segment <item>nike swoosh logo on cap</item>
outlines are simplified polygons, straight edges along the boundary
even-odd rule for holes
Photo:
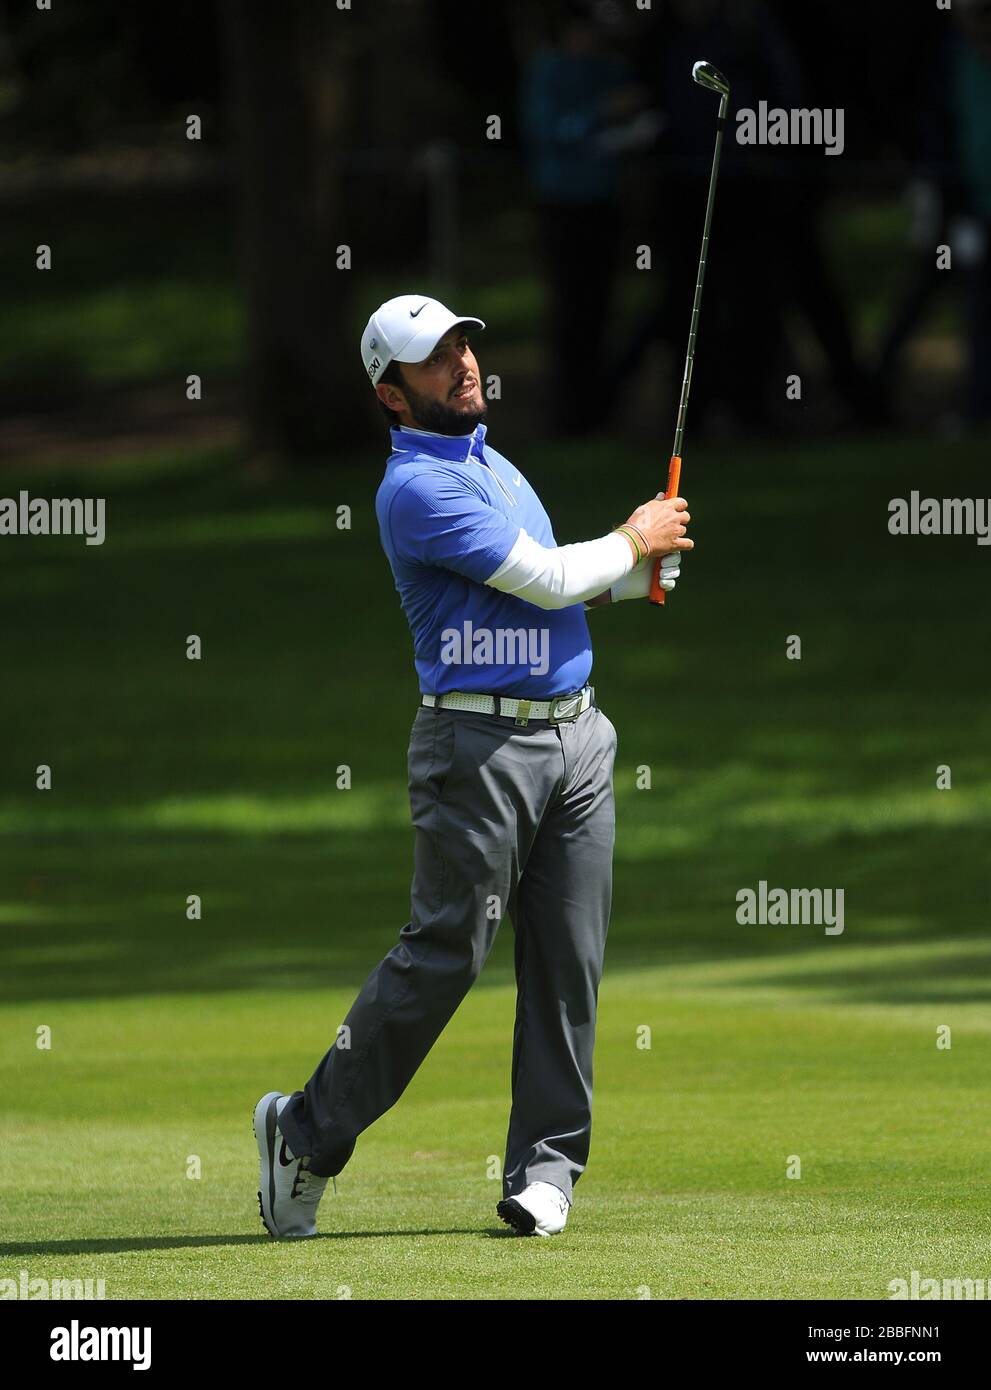
[[[422,304],[421,306],[414,311],[412,308],[410,311],[410,316],[414,318],[418,316],[421,311],[426,307],[426,304]]]

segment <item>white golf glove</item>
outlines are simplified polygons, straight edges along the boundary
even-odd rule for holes
[[[655,558],[649,557],[639,563],[630,571],[611,586],[611,596],[613,602],[636,598],[646,597],[650,590]],[[671,552],[661,558],[661,571],[660,580],[661,588],[667,592],[673,591],[680,574],[680,560],[681,552]]]

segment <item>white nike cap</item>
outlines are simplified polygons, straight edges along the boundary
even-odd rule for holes
[[[370,317],[361,338],[362,359],[367,373],[374,386],[391,361],[415,363],[424,361],[441,338],[456,324],[472,325],[484,329],[486,324],[478,318],[460,316],[452,312],[437,300],[423,295],[410,294],[396,297],[383,303]]]

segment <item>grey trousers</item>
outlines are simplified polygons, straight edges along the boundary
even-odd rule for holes
[[[415,717],[408,751],[409,791],[415,841],[410,921],[401,929],[398,942],[369,976],[344,1021],[344,1027],[306,1085],[283,1110],[279,1124],[292,1153],[308,1156],[317,1175],[336,1175],[347,1164],[360,1133],[396,1103],[482,969],[505,912],[514,927],[517,1000],[511,1072],[512,1100],[503,1176],[503,1196],[518,1195],[530,1181],[551,1181],[570,1198],[589,1156],[596,1006],[610,909],[615,825],[612,773],[618,735],[608,718],[594,705],[573,722],[553,725],[538,720],[518,729],[510,718],[421,707]]]

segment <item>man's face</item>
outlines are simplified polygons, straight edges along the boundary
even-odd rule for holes
[[[396,411],[396,423],[450,435],[469,434],[487,413],[487,405],[481,393],[479,368],[464,329],[456,325],[438,342],[430,356],[421,363],[400,363],[404,385],[400,388],[381,383],[375,388],[379,398],[392,408],[401,403],[402,408]]]

